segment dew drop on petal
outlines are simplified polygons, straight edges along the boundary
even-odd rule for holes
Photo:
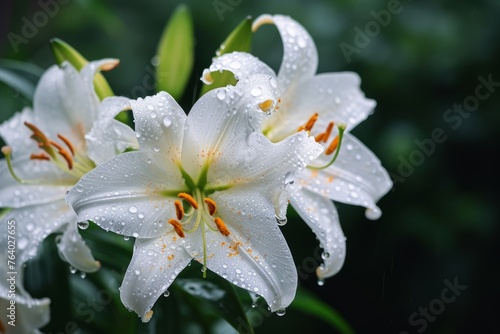
[[[158,116],[157,115],[155,112],[151,112],[150,116],[154,119]]]
[[[321,255],[322,259],[325,260],[329,258],[330,256],[331,255],[327,252],[323,252]]]
[[[77,269],[71,266],[70,265],[69,270],[71,274],[75,274],[77,271]]]
[[[89,222],[87,221],[81,221],[83,222],[78,222],[77,224],[78,228],[82,229],[83,230],[87,229],[89,226]]]
[[[139,234],[138,233],[134,233],[131,235],[135,238],[138,238],[139,236]]]
[[[219,100],[224,100],[225,96],[226,98],[226,93],[224,89],[221,89],[217,91],[216,95]]]
[[[372,220],[376,220],[380,218],[382,214],[382,211],[377,207],[374,207],[366,209],[365,213],[365,217],[368,219]]]
[[[169,127],[172,123],[172,122],[168,117],[164,117],[163,120],[163,124],[165,127]]]
[[[259,87],[255,87],[251,89],[250,94],[255,97],[260,96],[262,93],[262,89]]]
[[[84,189],[82,185],[78,184],[75,188],[77,192],[81,192],[79,193],[83,192]]]
[[[276,313],[278,316],[284,316],[286,312],[286,309],[279,309],[281,310],[277,310]]]
[[[229,66],[230,67],[234,69],[238,69],[241,68],[241,64],[240,62],[235,60],[236,61],[231,62]]]
[[[163,295],[165,297],[169,297],[170,296],[170,292],[167,290],[166,290]]]
[[[323,286],[324,284],[324,280],[322,279],[318,279],[317,283],[319,287],[320,286]]]
[[[81,272],[80,275],[80,276],[82,279],[86,278],[86,273],[85,272]]]
[[[149,110],[154,110],[154,106],[150,104],[148,104],[147,107]]]
[[[128,210],[129,212],[133,214],[137,213],[138,209],[137,211],[137,207],[133,206],[130,206]]]
[[[287,221],[287,218],[285,217],[280,217],[277,215],[275,215],[275,216],[278,226],[282,226],[286,225]]]
[[[130,238],[127,236],[125,236],[124,239],[126,241],[128,241]]]
[[[142,272],[138,269],[137,269],[134,271],[135,275],[140,275],[141,273]]]

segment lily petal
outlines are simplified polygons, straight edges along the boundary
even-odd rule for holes
[[[134,246],[133,256],[126,273],[120,291],[120,296],[123,303],[127,308],[134,311],[141,317],[143,322],[148,322],[152,314],[151,309],[158,298],[167,290],[174,280],[177,275],[188,265],[192,258],[183,248],[180,239],[176,235],[174,231],[159,238],[151,239],[137,239]]]
[[[80,74],[86,84],[88,91],[93,93],[97,97],[94,86],[94,82],[95,74],[99,71],[106,71],[110,70],[114,68],[119,65],[119,59],[107,58],[99,60],[90,62],[81,69]]]
[[[166,161],[172,162],[176,162],[180,161],[180,155],[183,138],[186,115],[182,109],[174,99],[167,92],[161,92],[153,96],[131,101],[135,122],[135,127],[136,133],[141,150],[148,150],[152,152],[158,152],[166,156]]]
[[[316,73],[318,62],[318,56],[316,47],[312,38],[309,34],[299,23],[287,16],[279,15],[270,16],[272,15],[265,14],[258,17],[253,23],[252,30],[255,31],[263,24],[274,24],[280,33],[284,49],[283,58],[278,75],[278,86],[282,93],[301,81],[311,77]]]
[[[7,334],[32,334],[41,333],[38,329],[43,327],[49,323],[50,319],[50,299],[46,298],[38,299],[34,299],[28,296],[20,296],[16,295],[15,302],[16,300],[16,317],[15,326],[6,325],[12,320],[7,318],[8,312],[2,312],[0,315],[0,321],[4,328],[8,330]],[[11,299],[7,297],[8,290],[0,293],[0,308],[3,310],[7,309],[11,305]]]
[[[324,249],[322,256],[324,263],[316,269],[316,274],[320,280],[330,277],[339,272],[343,265],[346,253],[346,239],[341,228],[337,211],[332,201],[327,198],[312,192],[306,189],[301,189],[293,193],[291,200],[291,204],[300,216],[311,228],[320,242],[320,246]]]
[[[14,114],[11,118],[0,124],[0,135],[6,144],[12,148],[12,156],[16,157],[32,153],[37,151],[38,147],[35,141],[30,138],[32,133],[24,124],[24,122],[34,123],[34,116],[33,111],[29,108],[25,107],[22,111]]]
[[[23,263],[35,256],[39,245],[48,235],[61,229],[66,224],[75,222],[76,215],[62,200],[44,204],[31,206],[10,210],[1,220],[1,226],[7,226],[7,221],[15,221],[16,229],[16,243],[17,247],[16,254],[17,262]],[[0,233],[1,238],[7,238],[7,233]]]
[[[234,52],[225,54],[215,58],[209,68],[204,70],[201,80],[206,84],[212,84],[210,73],[218,71],[228,71],[232,72],[237,80],[243,79],[255,74],[264,74],[273,78],[276,77],[275,73],[268,65],[261,61],[256,57],[248,53],[242,52]]]
[[[116,115],[123,110],[131,108],[129,99],[122,97],[108,97],[99,106],[99,115],[90,132],[85,135],[89,156],[97,166],[110,158],[122,152],[128,148],[138,149],[138,144],[135,133],[129,126],[114,119]]]
[[[184,182],[177,166],[165,160],[163,156],[157,153],[145,151],[138,151],[121,154],[103,163],[84,176],[69,192],[66,199],[78,215],[78,221],[92,220],[102,228],[122,235],[145,238],[159,237],[172,228],[167,222],[169,218],[175,217],[175,209],[173,201],[166,197],[165,192],[179,193],[185,190]]]
[[[100,267],[100,262],[95,260],[90,250],[79,233],[77,229],[76,219],[68,224],[67,225],[66,229],[57,244],[59,250],[64,260],[77,269],[81,271],[89,273],[97,271]]]
[[[274,207],[261,191],[250,191],[246,188],[218,192],[213,195],[213,199],[218,205],[217,215],[226,223],[230,235],[226,237],[217,231],[206,231],[207,259],[207,267],[229,281],[240,287],[261,295],[267,302],[273,312],[287,307],[293,300],[297,286],[297,272],[290,251],[275,219]],[[203,231],[199,229],[186,239],[186,245],[193,257],[202,263],[203,252],[201,238]]]
[[[306,170],[301,176],[299,183],[308,189],[322,195],[339,202],[350,204],[363,206],[369,209],[367,212],[367,217],[371,218],[378,218],[376,214],[379,210],[375,203],[392,188],[392,182],[386,170],[382,166],[380,160],[365,146],[357,139],[349,133],[345,133],[340,153],[334,164],[324,170],[319,171]],[[326,162],[329,157],[323,156],[312,164],[319,165]]]
[[[270,76],[260,74],[254,76],[249,80],[240,81],[236,86],[228,86],[224,88],[215,89],[203,95],[192,108],[186,123],[185,137],[182,148],[182,164],[191,175],[196,175],[209,162],[212,170],[219,170],[219,166],[224,166],[226,171],[236,164],[242,164],[245,160],[245,150],[248,146],[247,141],[248,137],[258,129],[262,118],[265,114],[262,108],[262,103],[266,102],[266,108],[273,109],[277,102],[276,90],[270,82]]]

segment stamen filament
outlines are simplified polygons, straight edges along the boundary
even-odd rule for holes
[[[179,237],[184,238],[185,236],[182,226],[182,224],[178,221],[174,219],[171,219],[167,222],[172,225],[175,231]]]
[[[184,210],[182,206],[181,202],[176,200],[174,203],[174,204],[176,211],[176,216],[179,221],[181,221],[183,219],[184,215]]]
[[[338,125],[339,134],[335,138],[329,146],[325,152],[326,155],[328,155],[335,151],[335,153],[330,162],[324,166],[318,167],[320,166],[307,166],[307,168],[314,170],[321,170],[327,168],[333,164],[336,160],[339,154],[343,137],[344,132],[346,128],[346,126],[342,124],[343,125]],[[331,152],[328,151],[331,149]]]
[[[222,219],[217,217],[214,221],[219,231],[222,235],[226,236],[226,237],[230,235],[230,231],[227,228],[225,224]]]
[[[206,203],[209,211],[210,216],[212,216],[216,213],[217,207],[215,201],[208,197],[204,199],[205,205]]]
[[[39,147],[46,151],[49,155],[51,157],[56,160],[56,158],[55,154],[51,146],[51,142],[40,129],[33,124],[32,124],[28,122],[24,122],[24,125],[30,129],[33,133],[34,134],[30,137],[37,142]]]
[[[198,209],[198,204],[194,198],[190,195],[186,193],[180,193],[179,192],[178,197],[187,201],[194,209]]]
[[[71,152],[72,156],[75,156],[75,151],[74,147],[70,141],[64,136],[60,134],[58,134],[57,137],[62,140],[69,149]]]

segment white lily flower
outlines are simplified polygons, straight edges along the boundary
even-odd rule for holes
[[[65,202],[64,198],[67,191],[86,173],[104,161],[129,147],[138,147],[134,132],[130,127],[113,119],[119,112],[130,107],[129,99],[112,97],[100,102],[94,91],[93,80],[95,73],[98,69],[114,67],[118,60],[109,59],[90,63],[79,72],[67,62],[60,67],[54,65],[44,73],[35,91],[33,110],[26,108],[22,111],[0,125],[0,134],[8,146],[1,149],[8,159],[0,161],[0,208],[12,208],[1,220],[2,224],[11,220],[16,221],[16,231],[18,260],[23,263],[35,255],[39,244],[52,232],[64,232],[57,243],[62,258],[81,271],[88,272],[96,271],[100,265],[94,258],[77,230],[76,214]],[[3,233],[0,238],[7,238]]]
[[[120,155],[104,163],[82,178],[67,196],[67,201],[77,212],[79,221],[92,220],[106,230],[136,238],[133,256],[120,290],[122,301],[126,307],[134,311],[146,322],[151,318],[153,304],[169,287],[180,272],[194,259],[202,264],[204,273],[209,269],[238,286],[263,296],[273,312],[285,308],[294,299],[297,283],[297,272],[289,249],[276,221],[276,214],[282,212],[288,203],[284,194],[294,175],[322,152],[322,148],[304,130],[275,145],[256,131],[264,110],[277,103],[268,75],[259,75],[236,85],[211,91],[198,100],[187,116],[171,96],[164,92],[131,103],[141,150]]]
[[[24,334],[41,333],[38,329],[48,324],[50,317],[50,299],[46,298],[38,299],[33,299],[25,290],[22,285],[23,277],[23,268],[21,263],[14,261],[11,263],[16,263],[15,269],[8,268],[7,247],[7,242],[1,241],[0,246],[3,251],[0,255],[0,308],[2,311],[0,314],[0,333],[5,334]],[[15,271],[15,274],[10,273]]]
[[[254,32],[263,24],[276,24],[284,46],[284,55],[277,77],[272,69],[255,57],[247,53],[235,52],[215,58],[210,68],[204,71],[202,79],[207,84],[211,83],[210,72],[226,70],[233,72],[238,80],[256,73],[263,73],[275,78],[280,99],[279,111],[263,121],[261,127],[262,133],[273,142],[279,142],[300,130],[305,130],[315,137],[317,142],[325,146],[325,152],[299,175],[295,184],[295,192],[291,200],[292,205],[317,236],[324,251],[323,255],[324,263],[316,272],[320,281],[337,273],[342,267],[345,257],[345,238],[340,225],[336,208],[330,200],[367,207],[366,216],[370,219],[378,219],[382,213],[375,203],[393,186],[387,172],[373,153],[348,132],[367,117],[376,105],[375,101],[366,98],[360,88],[360,80],[357,74],[348,72],[336,73],[316,74],[318,59],[316,47],[311,37],[304,28],[290,17],[279,15],[261,15],[253,24]]]

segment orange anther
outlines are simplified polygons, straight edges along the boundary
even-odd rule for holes
[[[31,154],[30,159],[33,160],[44,160],[49,161],[50,159],[50,157],[44,153],[43,152],[39,154]]]
[[[313,127],[319,116],[318,113],[315,113],[314,115],[310,117],[310,118],[307,122],[305,126],[305,129],[310,132]]]
[[[174,219],[171,219],[167,222],[172,225],[175,231],[179,237],[184,238],[185,236],[182,226],[180,222]]]
[[[174,204],[176,211],[176,216],[178,220],[182,220],[184,216],[184,210],[182,205],[181,202],[176,200],[174,203]]]
[[[73,161],[72,157],[69,153],[69,152],[63,149],[64,150],[59,150],[58,152],[66,161],[69,169],[71,170],[73,167]]]
[[[325,133],[321,133],[316,136],[315,137],[315,141],[318,143],[322,141],[323,141],[323,139],[325,135]]]
[[[333,128],[334,124],[334,122],[330,122],[327,127],[326,131],[324,132],[324,136],[322,140],[326,143],[328,140]]]
[[[180,193],[179,192],[178,197],[187,201],[194,209],[198,209],[198,204],[194,198],[190,195],[186,193]]]
[[[70,150],[72,155],[74,156],[75,154],[74,146],[72,144],[66,137],[60,134],[58,134],[57,137],[63,141],[69,149]]]
[[[273,100],[269,99],[262,102],[263,103],[258,104],[259,108],[263,111],[266,112],[270,110],[273,104]]]
[[[60,145],[57,143],[53,141],[50,141],[50,144],[53,146],[59,150],[57,151],[61,151],[65,149]]]
[[[204,201],[207,206],[209,210],[209,214],[212,216],[214,215],[217,209],[217,207],[215,201],[208,197],[204,199]]]
[[[339,143],[339,136],[337,135],[325,151],[325,155],[329,155],[333,153],[337,148]]]
[[[230,233],[222,219],[216,217],[214,221],[219,231],[222,235],[226,236],[226,237],[230,235]]]

